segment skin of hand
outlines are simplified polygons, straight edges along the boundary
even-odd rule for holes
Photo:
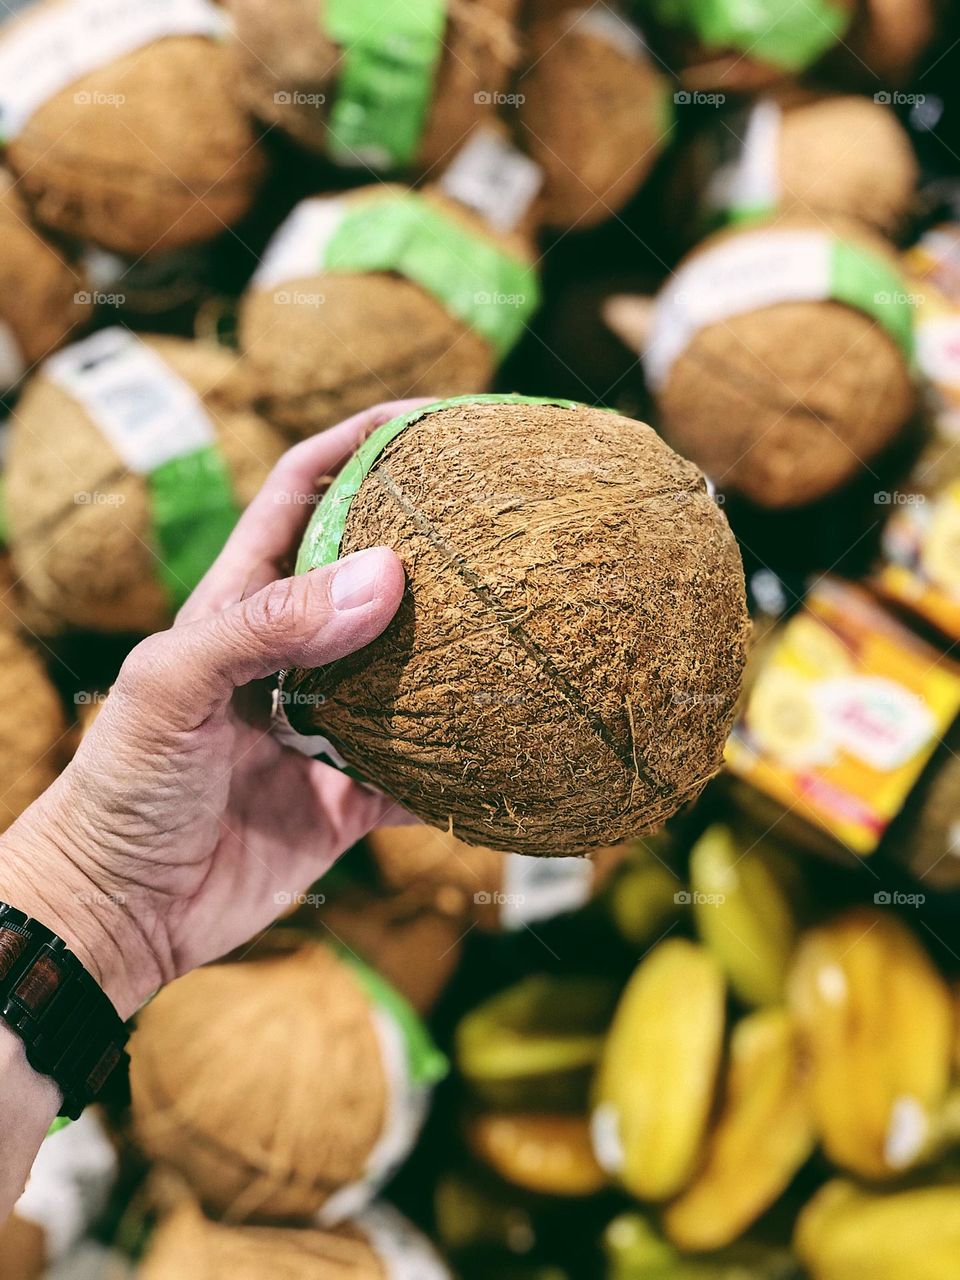
[[[322,876],[342,853],[376,824],[405,817],[395,801],[363,787],[336,770],[283,746],[268,732],[270,692],[263,680],[286,665],[320,666],[369,644],[389,624],[404,591],[404,573],[398,558],[387,548],[368,549],[302,576],[285,576],[315,501],[319,481],[335,472],[371,430],[424,400],[380,405],[287,451],[244,514],[220,556],[180,612],[172,628],[147,638],[130,653],[96,721],[58,781],[0,837],[0,897],[60,933],[126,1019],[162,984],[241,945],[276,918],[290,898]]]

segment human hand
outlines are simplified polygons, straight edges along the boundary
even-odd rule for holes
[[[292,894],[308,887],[355,841],[397,809],[394,801],[364,788],[337,771],[284,747],[268,731],[270,690],[254,683],[286,666],[316,666],[330,662],[371,642],[388,624],[401,600],[405,578],[398,557],[385,548],[366,550],[300,577],[284,577],[309,513],[319,479],[334,472],[373,428],[424,401],[383,404],[291,449],[278,464],[170,630],[149,637],[130,653],[98,718],[60,779],[0,839],[0,896],[59,933],[99,981],[125,1019],[160,985],[238,946],[274,920]]]

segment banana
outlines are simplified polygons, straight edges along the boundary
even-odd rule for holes
[[[930,527],[925,536],[921,556],[922,567],[930,579],[948,593],[960,596],[960,481],[956,481],[936,503]]]
[[[671,939],[659,945],[642,961],[624,990],[605,1044],[595,1085],[592,1128],[598,1163],[640,1199],[665,1200],[680,1191],[692,1175],[703,1144],[721,1059],[725,1017],[725,984],[719,964],[703,946],[681,939]]]
[[[704,1257],[685,1257],[661,1237],[647,1220],[637,1213],[623,1213],[608,1224],[603,1241],[608,1264],[606,1280],[800,1280],[797,1264],[785,1250],[751,1242]]]
[[[800,941],[788,981],[788,997],[809,1066],[809,1091],[816,1127],[828,1155],[838,1166],[867,1178],[885,1179],[912,1167],[923,1155],[948,1088],[953,1036],[953,1011],[949,990],[920,943],[895,915],[877,909],[856,908],[806,933]]]
[[[716,824],[705,831],[691,851],[690,874],[694,915],[700,937],[720,961],[737,996],[749,1005],[771,1005],[782,1000],[787,971],[799,930],[787,888],[779,872],[777,856],[782,851],[762,844],[742,845],[728,826]]]
[[[839,1179],[825,1185],[799,1215],[793,1247],[813,1280],[956,1280],[960,1272],[960,1185],[927,1187],[886,1194],[863,1189]]]
[[[468,1140],[475,1153],[506,1181],[534,1193],[558,1196],[590,1196],[607,1185],[607,1177],[596,1162],[591,1145],[589,1123],[585,1117],[560,1114],[491,1114],[478,1117],[468,1127]]]
[[[615,927],[627,942],[639,948],[647,947],[659,937],[683,910],[686,898],[684,882],[666,866],[652,857],[626,866],[611,887],[609,899],[609,908]]]
[[[705,1161],[692,1183],[664,1212],[663,1221],[668,1237],[683,1249],[699,1251],[720,1248],[737,1239],[782,1193],[800,1167],[812,1153],[815,1138],[809,1104],[801,1084],[795,1033],[788,1013],[780,1008],[755,1012],[738,1022],[731,1039],[730,1060],[721,1111],[707,1143]]]

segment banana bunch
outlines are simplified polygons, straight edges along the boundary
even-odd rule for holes
[[[700,945],[677,937],[661,943],[640,964],[625,989],[606,1040],[595,1084],[592,1124],[597,1161],[629,1191],[642,1200],[663,1201],[676,1194],[689,1181],[702,1150],[721,1064],[726,1013],[726,990],[722,969],[709,951]]]
[[[564,1197],[580,1197],[594,1195],[607,1184],[607,1177],[594,1158],[588,1120],[583,1116],[564,1114],[493,1114],[480,1115],[468,1125],[467,1136],[471,1147],[477,1155],[505,1181],[533,1193]]]
[[[823,1186],[799,1216],[794,1241],[795,1251],[812,1280],[955,1280],[960,1273],[960,1183],[942,1186],[935,1185],[889,1193],[864,1189],[839,1178]]]
[[[697,1258],[686,1257],[662,1238],[645,1218],[635,1213],[625,1213],[616,1218],[608,1225],[604,1237],[604,1248],[608,1264],[607,1280],[799,1280],[798,1266],[787,1251],[752,1243]]]
[[[928,1148],[949,1087],[954,1039],[954,1013],[951,993],[921,944],[894,913],[857,907],[807,932],[800,942],[788,982],[789,1004],[808,1066],[808,1094],[817,1132],[828,1157],[841,1168],[868,1179],[884,1179],[903,1173],[921,1160]]]

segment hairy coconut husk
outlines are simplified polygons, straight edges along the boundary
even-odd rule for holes
[[[14,566],[27,593],[54,617],[73,626],[110,631],[152,631],[168,625],[172,609],[164,587],[157,576],[149,542],[149,496],[145,477],[129,472],[85,409],[41,369],[25,390],[13,422],[7,468],[5,496]],[[198,393],[210,417],[240,505],[248,504],[283,450],[283,441],[271,427],[236,400],[231,384],[236,357],[216,345],[173,338],[145,338],[171,369]]]
[[[323,943],[304,943],[294,952],[199,969],[167,988],[139,1014],[131,1047],[134,1132],[147,1155],[178,1170],[205,1207],[229,1220],[310,1220],[337,1190],[360,1180],[386,1120],[389,1087],[369,998],[351,968]]]
[[[428,894],[436,910],[466,921],[475,921],[483,931],[497,932],[504,928],[500,896],[507,892],[506,861],[512,855],[485,848],[467,845],[448,832],[422,826],[409,825],[401,827],[375,829],[368,834],[367,841],[386,883],[398,892],[419,890]],[[628,845],[599,850],[590,857],[593,875],[591,893],[598,892],[628,855]]]
[[[45,1233],[39,1224],[20,1217],[14,1212],[0,1228],[0,1255],[3,1259],[3,1270],[4,1280],[42,1280],[47,1268]]]
[[[225,43],[199,36],[175,36],[156,41],[91,71],[43,103],[7,146],[6,157],[39,221],[59,231],[131,256],[153,256],[170,249],[211,239],[247,212],[265,173],[265,162],[249,119],[236,100],[233,63]],[[52,11],[69,0],[45,0],[45,9]],[[7,28],[32,19],[30,11]]]
[[[741,678],[747,624],[742,569],[734,539],[696,469],[675,455],[648,426],[593,408],[465,402],[426,415],[403,431],[381,454],[349,508],[340,554],[381,543],[392,547],[404,562],[408,588],[388,631],[362,652],[319,671],[291,673],[287,688],[324,694],[322,709],[314,698],[293,698],[291,721],[302,732],[326,733],[359,771],[426,821],[474,844],[526,854],[567,855],[615,844],[658,825],[697,794],[718,769]]]
[[[240,345],[256,408],[285,431],[302,438],[332,425],[378,401],[419,396],[445,396],[488,388],[498,360],[487,340],[455,316],[436,296],[396,273],[322,273],[265,288],[251,287],[242,300],[239,321]],[[426,191],[423,196],[444,214],[478,236],[531,261],[529,246],[522,236],[496,234],[482,218],[437,191]],[[383,198],[383,185],[358,193],[353,199]]]
[[[231,1280],[321,1280],[383,1280],[392,1273],[360,1223],[345,1225],[332,1232],[300,1227],[228,1226],[208,1220],[191,1204],[183,1204],[161,1223],[151,1238],[149,1250],[137,1274],[143,1280]],[[413,1227],[403,1222],[404,1233],[413,1233]],[[436,1274],[443,1274],[438,1261]]]
[[[9,173],[0,168],[0,323],[9,327],[24,365],[28,368],[64,342],[70,334],[88,322],[92,314],[92,300],[82,272],[63,248],[47,237],[33,225],[28,207]],[[0,369],[0,390],[4,379]]]
[[[938,0],[859,0],[854,20],[843,41],[828,55],[820,69],[824,79],[852,88],[860,88],[870,92],[887,91],[909,83],[921,57],[933,41],[944,7]]]
[[[629,51],[588,21],[589,16],[563,11],[533,24],[527,40],[527,70],[518,78],[520,131],[526,151],[542,166],[546,177],[541,216],[546,224],[555,228],[590,227],[619,211],[642,185],[661,150],[666,136],[667,80],[643,49]]]
[[[0,620],[0,704],[5,713],[0,723],[0,830],[4,830],[53,783],[66,761],[68,753],[66,717],[58,695],[39,657],[6,623],[6,618]]]
[[[657,396],[664,435],[681,453],[692,458],[724,489],[738,492],[764,507],[781,508],[803,505],[840,487],[895,438],[914,410],[914,390],[909,367],[897,344],[872,317],[834,301],[784,302],[732,317],[700,329],[673,365]],[[891,246],[859,225],[845,220],[786,214],[776,219],[776,227],[806,227],[839,236],[897,264]],[[706,239],[690,257],[742,232],[733,228]]]
[[[955,753],[960,741],[960,733],[954,732],[909,801],[892,839],[894,856],[925,886],[941,890],[954,890],[960,887],[960,757]]]
[[[284,130],[302,146],[322,154],[327,148],[327,123],[343,61],[341,49],[325,34],[323,6],[312,0],[280,0],[266,7],[258,0],[226,0],[233,17],[236,38],[232,47],[242,96],[257,117]],[[416,158],[416,167],[424,172],[447,157],[477,124],[496,115],[495,98],[507,82],[518,55],[513,27],[519,0],[450,0],[441,56],[435,79],[432,98]]]

